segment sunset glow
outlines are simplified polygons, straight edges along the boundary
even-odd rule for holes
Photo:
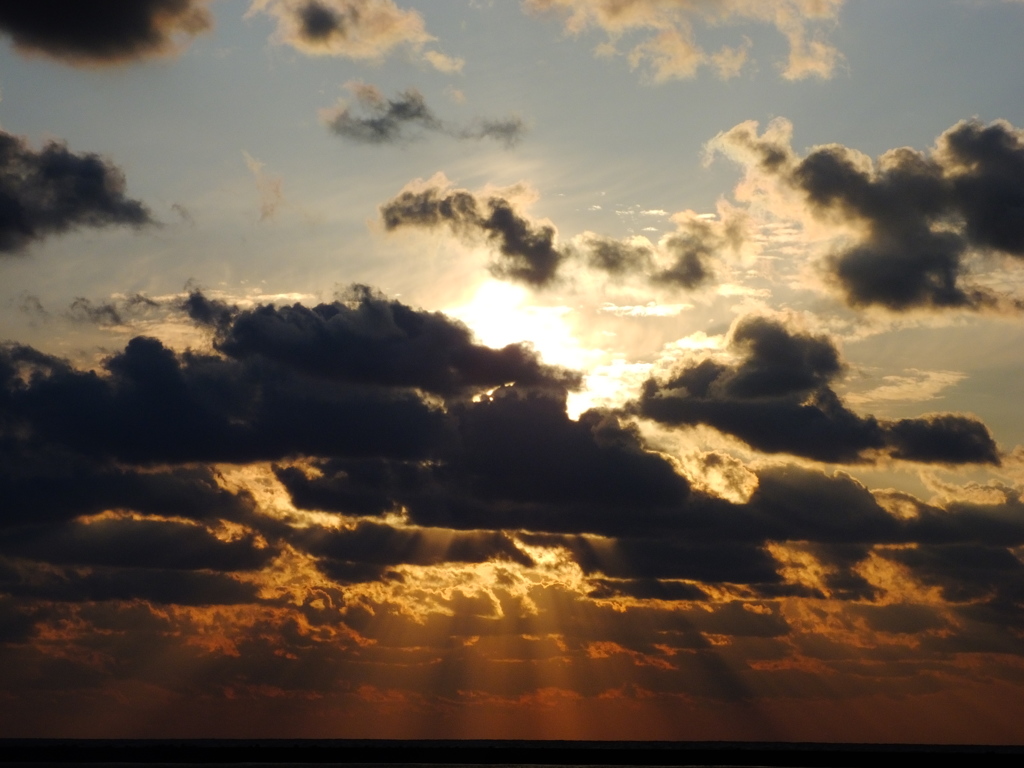
[[[1016,0],[772,0],[502,0],[110,0],[0,2],[0,737],[538,739],[960,743],[1024,744],[1024,213],[1024,4]]]

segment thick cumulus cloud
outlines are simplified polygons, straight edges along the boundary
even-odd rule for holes
[[[106,65],[172,52],[176,49],[176,37],[195,35],[211,27],[211,18],[206,6],[207,0],[104,0],[100,2],[81,2],[77,0],[33,0],[29,2],[9,1],[0,3],[0,30],[9,35],[19,50],[28,53],[40,53],[76,65]]]
[[[568,419],[564,394],[506,386],[481,401],[460,404],[452,413],[454,429],[442,451],[430,462],[334,459],[315,463],[315,474],[295,468],[278,468],[277,474],[298,507],[330,510],[346,514],[379,516],[402,509],[419,525],[455,529],[490,529],[604,533],[659,530],[667,526],[689,494],[688,483],[665,458],[645,450],[637,433],[610,415],[591,410],[577,421]]]
[[[37,152],[23,139],[0,130],[0,253],[18,252],[47,237],[81,227],[138,226],[154,223],[145,205],[125,195],[125,177],[117,167],[94,153],[76,154],[60,143],[50,142]]]
[[[520,118],[483,119],[461,126],[440,120],[426,103],[422,94],[414,89],[408,89],[394,98],[386,99],[375,86],[362,83],[351,83],[347,86],[353,93],[360,110],[356,110],[343,100],[333,109],[322,113],[322,119],[331,131],[342,138],[361,143],[376,144],[389,144],[400,143],[416,138],[426,132],[438,133],[458,139],[492,139],[511,147],[521,139],[527,128]]]
[[[767,180],[798,196],[812,218],[852,233],[852,241],[839,249],[827,263],[832,277],[852,306],[880,305],[897,312],[913,308],[984,307],[996,304],[999,298],[969,281],[967,257],[973,253],[1024,256],[1024,132],[1001,120],[988,125],[966,120],[945,131],[928,153],[906,148],[890,150],[874,162],[857,151],[838,145],[819,146],[800,159],[789,146],[790,126],[782,121],[759,136],[756,123],[744,123],[716,137],[710,145],[747,164],[752,182]],[[778,189],[768,195],[781,197]]]
[[[210,301],[200,293],[191,293],[184,306],[195,321],[215,327],[215,348],[237,360],[269,360],[320,378],[357,384],[416,389],[447,396],[470,394],[514,381],[526,386],[578,388],[580,375],[568,370],[543,364],[535,351],[527,344],[510,344],[499,350],[477,344],[467,326],[438,312],[421,311],[379,295],[364,286],[353,286],[345,299],[309,308],[300,304],[278,307],[266,305],[243,311]]]
[[[858,415],[845,406],[830,385],[843,370],[838,351],[830,338],[792,331],[777,320],[750,315],[737,322],[730,336],[730,347],[738,362],[731,364],[708,359],[682,366],[664,381],[648,380],[634,408],[639,415],[673,426],[704,424],[739,438],[755,449],[769,453],[787,453],[826,462],[857,462],[867,460],[872,452],[910,461],[953,464],[976,463],[999,464],[998,450],[985,425],[969,416],[946,414],[888,422]]]
[[[7,361],[32,370],[28,383],[13,375],[5,383],[6,417],[15,429],[27,430],[41,440],[90,455],[141,463],[203,461],[243,462],[306,454],[334,454],[419,456],[430,450],[442,425],[441,415],[411,391],[375,391],[372,387],[341,386],[298,373],[266,360],[239,361],[194,353],[176,354],[154,338],[136,337],[121,351],[104,361],[102,375],[75,369],[54,357],[35,363],[24,349],[5,350]]]
[[[214,347],[223,354],[176,353],[154,338],[136,337],[123,350],[103,360],[101,372],[78,370],[63,360],[17,344],[0,349],[0,401],[4,434],[93,457],[137,463],[205,461],[242,462],[298,456],[380,456],[418,459],[432,454],[446,428],[444,412],[424,398],[423,393],[460,399],[514,381],[527,388],[563,390],[580,386],[579,374],[543,364],[530,346],[516,343],[497,350],[477,344],[466,326],[441,314],[418,311],[357,286],[347,300],[315,306],[260,306],[243,311],[193,292],[183,303],[194,322],[214,328]]]
[[[725,46],[710,54],[696,42],[694,24],[754,23],[771,25],[786,37],[789,45],[788,59],[782,67],[782,76],[790,80],[811,77],[830,78],[841,55],[824,37],[823,31],[837,19],[844,0],[784,0],[768,3],[751,0],[716,0],[701,2],[690,0],[635,0],[625,3],[614,0],[524,0],[523,7],[532,12],[552,12],[562,16],[568,31],[577,34],[594,25],[609,34],[610,42],[598,50],[605,54],[615,51],[614,45],[621,37],[635,30],[649,31],[650,36],[633,47],[627,54],[632,68],[643,67],[655,81],[693,77],[701,67],[710,66],[724,79],[737,76],[748,62],[750,39],[736,46]]]
[[[337,56],[360,60],[379,60],[398,48],[404,47],[418,53],[435,38],[426,32],[424,20],[418,12],[401,8],[391,0],[253,0],[247,15],[268,14],[277,20],[277,39],[307,54]],[[433,49],[422,53],[422,60],[442,72],[452,72],[460,70],[463,62]]]
[[[379,208],[385,228],[390,231],[405,227],[436,228],[445,227],[470,241],[481,238],[497,247],[500,257],[491,267],[492,274],[538,287],[552,283],[556,278],[559,266],[569,257],[569,252],[556,244],[557,232],[550,224],[536,224],[522,215],[508,199],[496,194],[484,198],[467,191],[428,182],[409,187]]]

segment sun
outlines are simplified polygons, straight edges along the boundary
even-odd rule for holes
[[[545,363],[563,366],[587,372],[596,362],[603,352],[584,348],[574,334],[568,318],[575,311],[569,306],[543,306],[530,303],[531,297],[528,290],[520,286],[488,279],[479,286],[468,303],[444,309],[444,313],[462,321],[471,329],[482,344],[496,348],[519,342],[528,342],[536,349]]]

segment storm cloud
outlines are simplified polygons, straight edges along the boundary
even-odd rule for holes
[[[76,65],[107,65],[176,51],[176,38],[183,36],[191,37],[209,28],[213,22],[206,6],[207,0],[105,0],[101,2],[81,2],[77,0],[32,0],[32,2],[0,2],[0,30],[10,36],[18,49],[26,53],[40,53]]]
[[[33,150],[23,138],[0,131],[0,254],[21,252],[34,242],[81,227],[142,226],[154,223],[150,213],[143,203],[126,196],[124,175],[115,165],[95,154],[75,154],[61,143],[49,142],[39,151]]]

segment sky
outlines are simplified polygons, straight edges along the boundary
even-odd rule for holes
[[[497,738],[1024,743],[1024,351],[1024,3],[1015,0],[533,0],[0,0],[0,737]]]

